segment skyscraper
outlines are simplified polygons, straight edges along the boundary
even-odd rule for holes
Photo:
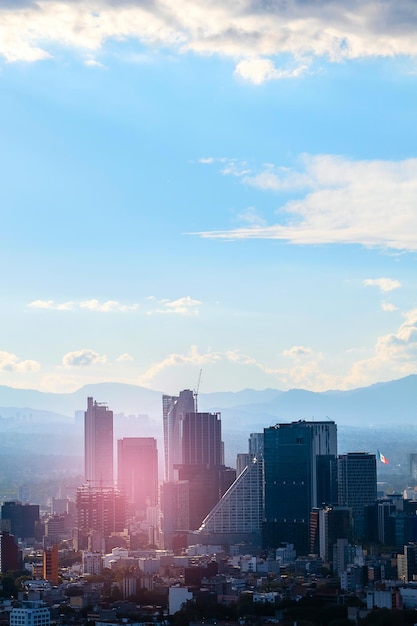
[[[158,455],[156,439],[148,437],[138,437],[136,438],[125,438],[118,440],[118,456],[117,460],[118,470],[118,486],[120,490],[125,492],[130,503],[134,504],[135,515],[144,519],[147,506],[153,507],[157,505],[158,499]]]
[[[85,481],[90,483],[94,487],[113,487],[113,412],[109,410],[105,404],[95,402],[92,397],[88,397],[87,402],[87,410],[85,414]]]
[[[195,401],[193,392],[190,390],[182,390],[178,396],[163,395],[162,401],[163,411],[164,452],[165,472],[165,481],[173,481],[175,478],[175,466],[182,463],[182,452],[181,435],[182,421],[186,413],[195,413]]]
[[[190,530],[197,530],[208,513],[214,507],[236,477],[236,473],[224,467],[224,458],[223,443],[221,439],[221,421],[219,413],[186,413],[183,417],[181,423],[181,456],[182,462],[178,466],[178,479],[188,481],[189,487],[189,516]]]
[[[307,554],[309,545],[309,535],[310,513],[313,508],[324,503],[333,505],[337,499],[336,484],[337,433],[336,424],[330,420],[325,422],[309,422],[303,421],[281,424],[264,429],[264,504],[263,543],[265,547],[278,547],[280,543],[286,542],[294,544],[298,554]]]
[[[354,530],[354,537],[362,537],[364,532],[365,510],[365,506],[376,503],[377,496],[376,458],[374,454],[370,454],[362,452],[356,452],[340,455],[338,459],[338,496],[339,504],[351,507],[352,511]]]
[[[220,413],[198,413],[190,412],[185,414],[182,420],[181,437],[181,448],[182,452],[181,465],[198,465],[217,466],[224,465],[223,452],[223,444],[221,438],[221,424]]]

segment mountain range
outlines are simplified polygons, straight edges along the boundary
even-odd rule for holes
[[[313,392],[300,389],[285,391],[273,389],[257,390],[247,389],[237,392],[200,393],[198,397],[198,411],[220,412],[222,417],[222,429],[228,463],[232,463],[235,453],[247,451],[247,440],[250,432],[262,432],[264,428],[278,423],[299,420],[333,420],[337,423],[341,442],[340,451],[358,449],[358,440],[361,448],[371,451],[377,446],[386,448],[395,439],[399,457],[403,456],[404,446],[410,451],[417,448],[417,395],[417,375],[411,375],[400,379],[346,391]],[[82,413],[85,409],[88,396],[107,404],[115,413],[115,438],[126,436],[151,436],[159,439],[158,447],[162,451],[162,392],[133,385],[109,382],[84,386],[73,393],[51,393],[0,386],[0,431],[9,435],[0,445],[0,453],[6,444],[29,450],[36,440],[38,446],[42,436],[48,436],[50,444],[46,449],[54,454],[82,454],[83,440]]]

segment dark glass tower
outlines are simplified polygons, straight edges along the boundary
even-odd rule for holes
[[[323,504],[335,504],[337,496],[336,483],[337,431],[336,424],[330,420],[325,422],[310,422],[302,421],[276,425],[264,430],[264,504],[263,543],[265,548],[278,546],[284,542],[293,543],[298,554],[307,554],[309,549],[310,514],[313,508]]]
[[[377,498],[377,486],[376,459],[375,455],[362,452],[353,452],[338,456],[338,494],[339,504],[349,506],[352,510],[354,530],[354,536],[358,538],[363,536],[365,528],[365,507],[375,503]]]

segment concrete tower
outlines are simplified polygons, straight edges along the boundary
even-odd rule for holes
[[[88,397],[87,411],[85,413],[85,481],[91,484],[92,487],[113,487],[113,412],[109,410],[105,404],[95,402],[92,397]]]

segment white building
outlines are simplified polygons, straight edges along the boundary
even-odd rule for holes
[[[9,626],[50,626],[50,610],[40,601],[27,601],[22,603],[22,607],[13,609],[10,613],[10,617]]]
[[[102,570],[102,563],[103,559],[101,553],[97,552],[92,552],[82,551],[82,566],[84,574],[90,574],[97,575],[101,574]]]
[[[187,601],[192,599],[193,595],[186,587],[173,586],[169,588],[169,615],[173,615],[182,608],[182,607]]]

